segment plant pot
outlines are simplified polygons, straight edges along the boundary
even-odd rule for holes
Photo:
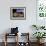
[[[37,39],[37,43],[40,43],[40,39]]]
[[[36,41],[40,44],[43,43],[45,39],[39,39]]]

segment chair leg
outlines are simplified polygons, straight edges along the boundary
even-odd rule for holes
[[[5,34],[5,40],[4,43],[5,41],[5,46],[7,46],[7,34]]]
[[[5,41],[4,45],[5,43],[5,46],[7,46],[7,42]]]

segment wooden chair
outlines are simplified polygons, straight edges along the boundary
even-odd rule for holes
[[[7,38],[8,35],[10,39],[10,36],[17,36],[17,41],[15,46],[18,46],[18,34],[14,34],[6,33],[5,36],[5,46],[9,45],[8,44],[7,40],[8,36]],[[16,38],[15,37],[15,39],[16,39]]]
[[[25,38],[23,38],[25,35],[26,38],[27,39],[25,43],[25,41],[20,43],[25,44],[25,46],[30,46],[29,37],[29,33],[21,33],[21,36],[24,40]],[[23,44],[23,46],[24,46],[24,45]]]

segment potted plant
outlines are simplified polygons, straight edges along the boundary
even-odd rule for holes
[[[43,36],[46,36],[45,34],[46,34],[45,32],[36,32],[33,34],[37,39],[38,43],[40,43],[40,41],[42,38],[46,38]]]

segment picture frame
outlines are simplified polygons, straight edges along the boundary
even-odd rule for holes
[[[26,7],[10,7],[10,19],[13,20],[25,20],[26,18]]]

